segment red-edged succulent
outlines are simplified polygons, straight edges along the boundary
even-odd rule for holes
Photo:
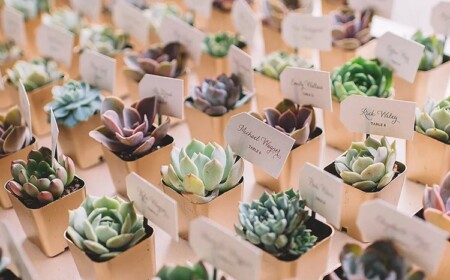
[[[426,220],[447,231],[450,233],[450,173],[449,171],[442,181],[440,185],[435,184],[432,186],[426,186],[424,193],[423,201],[424,209],[424,215]]]
[[[371,38],[369,27],[374,13],[373,9],[367,9],[360,12],[356,12],[350,6],[342,6],[339,10],[335,11],[332,15],[333,20],[332,35],[334,45],[341,48],[352,50],[368,42]]]

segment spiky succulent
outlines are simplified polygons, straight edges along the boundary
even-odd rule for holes
[[[8,112],[4,115],[0,115],[0,159],[24,148],[31,144],[32,138],[32,134],[30,129],[22,118],[21,113],[18,107],[14,106],[8,110]]]
[[[157,127],[153,125],[157,111],[157,101],[156,97],[145,98],[131,106],[126,106],[121,99],[113,96],[109,96],[104,99],[101,106],[101,116],[104,126],[97,130],[91,131],[89,134],[92,138],[106,146],[110,150],[124,159],[136,159],[159,148],[167,134],[170,127],[170,119],[168,118],[162,124]]]
[[[206,268],[202,262],[200,262],[193,264],[188,262],[186,265],[168,266],[163,266],[157,274],[155,280],[181,280],[179,279],[188,280],[207,280],[211,279]],[[225,278],[220,278],[223,279]]]
[[[427,37],[420,31],[415,32],[411,39],[421,44],[425,47],[424,51],[419,67],[419,71],[427,71],[432,69],[438,66],[443,63],[444,48],[445,42],[437,37],[436,35],[432,35]]]
[[[240,79],[237,75],[233,74],[228,78],[225,74],[221,74],[215,79],[205,79],[201,86],[197,86],[194,90],[192,96],[192,105],[199,110],[200,110],[211,116],[219,116],[223,115],[229,111],[239,107],[248,102],[252,96],[251,94],[244,94]]]
[[[221,32],[207,35],[204,40],[203,50],[208,54],[214,57],[227,57],[228,53],[231,46],[234,45],[241,49],[246,47],[246,43],[241,39],[239,35],[234,35],[223,31]]]
[[[271,126],[295,139],[294,148],[305,143],[310,139],[310,135],[315,131],[316,125],[316,121],[314,109],[312,106],[306,105],[299,106],[289,99],[285,99],[274,108],[265,108],[263,117],[259,113],[253,112],[250,114]]]
[[[123,58],[127,68],[123,70],[125,75],[138,82],[142,79],[145,74],[149,74],[170,77],[175,78],[185,73],[185,70],[188,57],[188,53],[185,47],[181,44],[177,42],[173,42],[163,46],[161,45],[147,49],[139,54],[131,54]]]
[[[17,89],[19,85],[19,80],[21,79],[27,92],[34,90],[54,81],[61,79],[63,77],[63,73],[58,69],[57,63],[53,60],[45,58],[37,58],[30,61],[26,61],[20,60],[16,62],[12,68],[6,70],[7,77],[7,81],[13,84]]]
[[[296,54],[290,54],[285,51],[277,51],[272,53],[265,57],[263,61],[255,70],[273,79],[279,80],[280,75],[286,67],[312,68],[313,66],[311,63]]]
[[[6,270],[8,265],[9,265],[10,261],[10,260],[7,256],[3,255],[3,251],[1,247],[0,248],[0,276],[1,278],[1,274]],[[163,278],[162,280],[164,280]]]
[[[378,191],[385,187],[393,178],[395,174],[396,150],[396,141],[390,144],[385,136],[379,141],[369,136],[364,142],[353,142],[350,148],[341,156],[335,160],[335,169],[344,182],[366,192],[373,192]]]
[[[428,99],[422,111],[416,107],[416,121],[415,130],[420,133],[424,134],[445,143],[450,144],[450,96],[438,103],[432,99]]]
[[[75,34],[78,34],[83,26],[82,18],[79,14],[72,10],[68,8],[63,8],[54,11],[50,14],[44,14],[42,17],[42,23],[46,25],[58,26],[62,28]]]
[[[364,249],[360,245],[348,243],[343,248],[340,254],[340,259],[345,277],[349,280],[424,280],[425,276],[424,272],[413,268],[398,252],[391,240],[378,240]]]
[[[92,116],[100,111],[102,97],[100,89],[93,88],[88,84],[84,82],[80,82],[71,80],[62,86],[56,86],[52,88],[53,101],[45,106],[45,110],[48,112],[53,109],[56,121],[61,124],[67,127],[73,127],[81,122],[86,121]]]
[[[111,198],[107,197],[98,197],[88,196],[80,207],[75,210],[69,210],[69,226],[67,230],[67,234],[75,245],[82,250],[94,261],[106,261],[112,259],[141,241],[146,235],[142,215],[137,215],[133,202],[127,202],[118,197]]]
[[[377,60],[369,60],[361,57],[357,57],[346,63],[341,67],[334,70],[331,76],[332,88],[332,94],[333,100],[340,102],[349,96],[353,95],[374,96],[372,97],[389,98],[393,93],[393,82],[392,71],[385,66],[380,64]]]
[[[306,228],[306,223],[310,217],[305,207],[305,201],[301,199],[299,192],[291,189],[287,191],[272,194],[264,193],[259,200],[255,200],[250,204],[240,202],[239,209],[239,224],[235,225],[236,232],[243,238],[281,260],[290,261],[298,258],[312,248],[317,240],[316,236],[312,235],[311,230]]]
[[[61,197],[66,187],[70,186],[74,179],[75,175],[75,165],[71,158],[62,155],[59,160],[52,158],[52,151],[48,148],[42,147],[38,150],[33,150],[28,154],[27,161],[21,160],[16,160],[11,163],[11,173],[14,178],[7,183],[8,189],[20,198],[28,198],[41,203],[39,204],[47,204]]]
[[[225,149],[216,143],[209,143],[206,145],[194,138],[187,146],[181,149],[174,147],[171,153],[171,161],[169,166],[162,166],[161,171],[162,179],[165,184],[195,203],[207,203],[219,195],[235,187],[242,178],[244,167],[244,163],[241,158],[234,156],[229,145]]]
[[[450,173],[449,171],[443,179],[440,185],[435,184],[432,186],[427,185],[424,191],[423,201],[424,211],[424,215],[425,219],[444,230],[448,231],[450,234]],[[438,214],[442,219],[434,219],[428,214]]]
[[[305,13],[311,13],[313,6],[313,0],[264,0],[263,3],[264,23],[268,24],[273,27],[279,29],[281,28],[282,21],[285,16],[290,12]]]
[[[5,5],[9,6],[23,13],[26,20],[27,19],[31,19],[35,18],[38,14],[40,12],[48,12],[49,10],[50,5],[49,4],[49,0],[38,0],[34,1],[24,0],[5,0]]]
[[[117,54],[127,49],[130,49],[131,47],[128,34],[122,31],[109,26],[103,25],[93,25],[81,29],[80,34],[80,50],[87,49],[93,50],[108,56],[113,57]]]
[[[13,41],[3,41],[5,42],[0,42],[0,64],[4,64],[8,62],[13,61],[19,58],[23,55],[23,52],[21,48],[16,45]]]
[[[371,39],[370,31],[369,27],[374,13],[373,9],[367,9],[360,12],[355,11],[349,6],[345,5],[340,7],[338,10],[332,13],[332,37],[334,46],[348,50],[353,50],[366,43]]]

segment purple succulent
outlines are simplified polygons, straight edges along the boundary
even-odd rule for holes
[[[450,234],[450,171],[444,178],[440,185],[427,186],[424,190],[423,204],[424,206],[424,214],[425,218],[437,226],[443,229],[448,231]],[[441,217],[436,219],[436,216]]]
[[[333,22],[333,27],[332,32],[333,42],[335,46],[346,49],[351,50],[355,49],[368,42],[371,38],[369,27],[375,12],[371,9],[367,9],[361,12],[355,12],[350,6],[343,6],[332,14]]]
[[[8,110],[6,114],[0,116],[0,158],[4,157],[10,154],[20,150],[30,144],[32,140],[32,134],[29,128],[25,125],[20,112],[19,108],[16,106]]]

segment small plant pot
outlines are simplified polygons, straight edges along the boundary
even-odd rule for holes
[[[342,181],[343,194],[340,219],[341,223],[341,231],[345,232],[350,236],[362,242],[367,242],[368,240],[364,239],[361,232],[357,226],[356,222],[360,207],[366,202],[378,198],[383,200],[396,207],[397,207],[405,179],[405,176],[407,168],[403,163],[396,161],[395,164],[397,171],[391,182],[378,192],[365,192]],[[335,163],[333,162],[324,168],[325,171],[339,178],[340,178],[335,169]]]
[[[99,262],[91,259],[85,252],[81,250],[75,245],[67,234],[67,232],[64,232],[64,236],[76,265],[81,278],[85,280],[120,280],[124,279],[143,280],[151,279],[156,272],[155,257],[155,237],[154,230],[146,224],[144,225],[147,235],[142,241],[113,258],[107,261]]]
[[[423,184],[433,185],[431,184],[439,184],[444,176],[450,169],[450,145],[418,132],[414,132],[414,139],[406,142],[406,160],[409,170],[407,176],[408,179]]]
[[[222,146],[225,146],[225,141],[224,137],[225,129],[231,117],[237,114],[244,112],[249,112],[251,109],[251,99],[247,102],[241,106],[237,108],[232,110],[221,116],[211,116],[193,107],[192,105],[193,99],[190,97],[185,100],[185,119],[188,125],[191,137],[206,143],[213,141],[217,143]]]
[[[14,209],[25,233],[28,239],[38,247],[48,257],[53,257],[63,252],[67,246],[63,235],[69,224],[69,211],[78,208],[85,199],[86,193],[84,182],[76,176],[74,180],[81,186],[72,192],[42,207],[34,209],[28,207],[16,196],[7,189],[5,183],[5,188],[12,203]]]
[[[299,172],[307,162],[317,166],[320,164],[324,139],[322,128],[317,127],[315,131],[312,133],[311,138],[308,142],[291,150],[278,179],[274,178],[258,167],[254,165],[253,167],[256,184],[257,183],[275,192],[285,191],[295,186],[297,186],[300,179],[300,174]]]
[[[173,199],[177,202],[178,220],[178,229],[180,238],[188,240],[189,236],[189,226],[191,221],[200,216],[204,216],[222,225],[232,231],[234,231],[234,224],[237,223],[239,214],[238,205],[242,199],[243,193],[244,179],[243,177],[236,186],[207,203],[201,204],[194,204],[188,200],[179,193],[168,186],[161,180],[161,184],[163,188],[164,193]]]
[[[72,158],[75,164],[79,167],[84,169],[93,166],[101,161],[103,154],[101,147],[97,143],[96,141],[89,136],[89,132],[102,125],[102,122],[100,118],[100,114],[95,114],[86,121],[80,123],[74,127],[67,127],[63,125],[58,125],[60,133],[59,134],[59,142],[64,154]]]
[[[281,86],[280,81],[263,74],[255,71],[254,73],[256,98],[257,108],[257,112],[263,112],[265,108],[272,107],[276,106],[284,98],[281,92]]]
[[[348,130],[345,126],[340,120],[340,103],[333,100],[333,112],[324,111],[324,123],[326,144],[330,146],[339,150],[344,151],[348,149],[353,142],[362,141],[364,140],[364,134],[360,133],[355,133]]]

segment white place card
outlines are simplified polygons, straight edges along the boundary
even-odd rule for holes
[[[229,71],[239,76],[241,80],[244,87],[251,92],[255,91],[254,90],[254,73],[252,65],[252,57],[237,47],[233,45],[229,50],[228,59]]]
[[[423,45],[412,40],[403,38],[390,32],[387,32],[379,38],[377,44],[375,52],[376,52],[376,57],[382,62],[392,68],[395,74],[413,84],[423,53],[424,47]]]
[[[392,10],[394,2],[394,0],[349,0],[349,5],[354,9],[358,11],[362,11],[369,8],[374,10],[376,15],[379,15],[388,18],[390,18],[392,14]]]
[[[71,5],[78,13],[91,19],[91,20],[95,20],[98,19],[101,12],[102,5],[102,1],[100,0],[70,0]]]
[[[5,5],[1,13],[1,17],[2,29],[5,36],[9,39],[13,40],[17,44],[23,47],[26,45],[25,20],[24,15],[13,8]]]
[[[366,202],[361,206],[357,220],[357,224],[363,235],[366,239],[372,242],[376,240],[384,239],[388,238],[393,240],[401,254],[423,269],[431,276],[436,273],[448,241],[447,242],[448,233],[418,218],[408,216],[400,212],[391,205],[384,201],[377,199]]]
[[[275,178],[277,179],[294,144],[295,140],[247,113],[241,113],[232,117],[229,121],[225,131],[225,140],[236,154],[256,165]]]
[[[256,40],[258,32],[262,33],[262,29],[260,21],[255,13],[249,5],[245,0],[234,0],[231,13],[232,20],[237,32],[243,36],[247,44],[252,48],[256,45]]]
[[[59,134],[59,130],[58,126],[54,113],[53,108],[51,108],[50,113],[51,134],[51,142],[52,158],[57,158],[57,145]],[[54,167],[54,162],[52,162],[52,167]]]
[[[285,16],[282,22],[282,38],[291,48],[302,48],[317,49],[325,51],[331,50],[332,44],[332,39],[331,32],[332,34],[331,23],[332,19],[331,16],[315,16],[290,12],[287,16]]]
[[[416,29],[412,27],[404,25],[395,21],[382,17],[374,15],[372,19],[372,22],[370,26],[370,32],[371,36],[376,38],[380,37],[386,33],[389,32],[393,33],[401,37],[406,38],[411,38],[414,33],[415,33]]]
[[[49,57],[60,63],[64,64],[66,66],[70,66],[72,62],[73,51],[74,43],[74,34],[58,26],[42,25],[37,28],[36,34],[36,41],[37,47],[39,51],[42,56]]]
[[[342,181],[331,174],[309,163],[306,163],[300,172],[299,190],[302,198],[306,200],[306,204],[311,210],[316,212],[325,218],[330,223],[337,228],[340,228],[341,204],[342,206],[343,194]]]
[[[22,114],[28,127],[31,129],[32,127],[31,111],[30,104],[27,93],[23,84],[22,80],[20,80],[18,89],[19,95],[19,99],[21,111]]]
[[[131,4],[124,1],[117,1],[114,6],[113,11],[113,21],[115,25],[123,30],[132,36],[143,45],[147,45],[149,43],[150,23],[141,10]]]
[[[183,119],[184,113],[184,100],[183,96],[184,92],[184,81],[180,79],[165,77],[154,75],[146,74],[142,79],[139,84],[139,95],[141,99],[143,98],[157,96],[158,98],[158,106],[159,110],[158,113],[168,116],[177,117],[175,118]]]
[[[373,97],[359,96],[354,95],[348,97],[341,103],[340,120],[350,131],[355,132],[387,136],[409,140],[413,138],[415,119],[415,103],[412,102]]]
[[[80,57],[80,61],[79,65],[80,71],[80,75],[83,81],[87,82],[87,83],[100,89],[105,90],[113,94],[115,89],[116,65],[116,61],[115,59],[91,50],[84,50]]]
[[[205,217],[200,217],[191,222],[190,227],[189,243],[198,258],[206,261],[213,266],[225,272],[235,279],[240,280],[255,280],[260,279],[260,274],[262,258],[262,251],[258,248],[250,243],[241,239],[227,229]]]
[[[159,34],[162,42],[166,44],[172,42],[179,42],[185,46],[193,60],[198,64],[200,60],[202,52],[202,46],[205,34],[196,28],[192,26],[178,18],[171,16],[165,16],[162,21]]]
[[[450,36],[450,2],[446,2],[442,1],[443,2],[439,2],[436,6],[432,8],[431,13],[430,22],[433,28],[436,33],[445,35],[446,36]]]
[[[315,107],[330,111],[332,111],[331,84],[330,73],[316,70],[292,67],[288,67],[280,74],[280,82],[283,96],[294,101],[296,104],[311,105]]]
[[[133,172],[126,176],[127,194],[130,200],[133,201],[136,207],[149,221],[162,229],[170,235],[173,239],[177,241],[179,240],[178,229],[178,221],[177,202],[153,185],[134,172]]]
[[[213,1],[211,0],[185,0],[186,7],[202,16],[206,18],[210,18],[211,14],[212,7]]]

